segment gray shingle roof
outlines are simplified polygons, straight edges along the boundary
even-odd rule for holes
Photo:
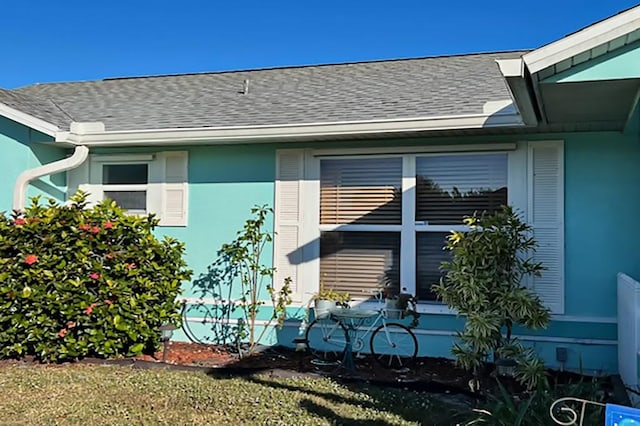
[[[454,56],[369,62],[166,76],[111,79],[96,81],[32,85],[0,94],[0,102],[12,94],[19,98],[40,100],[16,102],[17,108],[67,129],[70,121],[103,121],[107,131],[168,128],[191,128],[334,122],[426,117],[482,113],[485,102],[510,99],[510,93],[494,60],[519,57],[526,52],[505,52]],[[242,94],[245,80],[249,80],[249,92]],[[56,104],[67,116],[56,109]]]
[[[0,89],[0,103],[1,103],[17,110],[34,116],[62,128],[66,128],[71,120],[69,116],[65,113],[48,98],[39,96],[30,96],[24,93],[20,93],[16,91],[11,91]]]

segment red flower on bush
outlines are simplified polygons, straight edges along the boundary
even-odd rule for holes
[[[90,315],[91,314],[93,310],[96,305],[95,303],[91,303],[84,311],[84,312],[86,315]]]
[[[91,272],[93,273],[89,274],[89,278],[94,279],[92,280],[96,280],[100,278],[100,274],[96,272]]]
[[[31,265],[37,262],[38,261],[38,257],[37,256],[33,254],[28,254],[30,255],[25,256],[24,261],[26,264]]]
[[[98,226],[94,226],[91,228],[91,232],[95,234],[99,233],[100,232],[100,228]]]
[[[80,229],[86,231],[90,229],[90,225],[88,224],[81,224],[77,227]]]
[[[105,301],[104,303],[108,305],[112,305],[113,302],[110,300],[105,300]]]
[[[134,269],[136,268],[136,264],[134,262],[130,262],[132,263],[128,263],[124,265],[129,269]]]
[[[75,323],[77,322],[69,321],[67,323],[67,328],[70,329],[75,328],[77,324]]]
[[[66,328],[61,329],[57,334],[59,336],[57,337],[64,338],[68,331]]]
[[[105,229],[109,229],[113,228],[113,223],[109,221],[103,223],[103,228]]]
[[[20,226],[25,224],[26,222],[25,220],[21,218],[18,218],[13,221],[14,225]]]

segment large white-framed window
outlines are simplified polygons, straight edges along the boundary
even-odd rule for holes
[[[283,150],[278,152],[275,201],[276,211],[275,224],[277,233],[274,250],[277,281],[289,275],[294,279],[294,297],[303,304],[322,286],[347,291],[356,299],[366,300],[373,289],[386,285],[393,292],[405,291],[414,294],[422,301],[419,308],[424,312],[451,313],[435,300],[430,286],[440,280],[440,264],[449,254],[442,249],[450,230],[465,230],[461,218],[476,211],[493,211],[506,203],[512,206],[536,228],[534,233],[539,245],[535,255],[549,266],[541,278],[535,278],[530,283],[553,313],[562,313],[564,308],[563,245],[563,148],[561,142],[523,142],[465,146],[459,145],[383,149],[378,151],[358,149],[332,150]]]
[[[130,214],[143,214],[154,213],[160,220],[160,226],[187,226],[188,190],[188,153],[184,151],[166,151],[157,153],[141,154],[94,154],[80,167],[69,172],[69,195],[79,188],[89,193],[89,202],[94,203],[110,198]]]
[[[401,154],[372,156],[320,157],[320,278],[324,287],[347,292],[355,299],[368,299],[373,292],[383,288],[388,295],[406,292],[416,295],[420,301],[430,302],[436,299],[431,287],[439,282],[441,275],[440,263],[449,258],[449,252],[443,250],[446,238],[451,230],[464,230],[462,223],[464,217],[476,211],[492,213],[509,202],[509,153],[505,151],[494,152]]]

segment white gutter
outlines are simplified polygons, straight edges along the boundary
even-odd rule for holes
[[[89,148],[85,146],[76,146],[75,150],[72,156],[65,159],[61,160],[22,172],[18,177],[14,186],[13,205],[13,210],[22,210],[25,204],[27,187],[30,182],[40,177],[65,171],[78,167],[87,159],[89,152]]]
[[[373,134],[392,134],[396,133],[441,130],[489,128],[523,126],[522,117],[513,109],[504,109],[503,102],[489,102],[483,114],[401,119],[373,120],[363,121],[247,126],[236,126],[197,128],[112,131],[93,131],[89,128],[78,131],[60,132],[56,133],[56,141],[91,146],[120,146],[167,145],[187,142],[191,143],[222,144],[280,141],[295,141],[323,137],[349,136]],[[493,104],[500,107],[492,110]]]

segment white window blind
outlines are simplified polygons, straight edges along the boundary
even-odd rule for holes
[[[416,161],[416,220],[425,222],[429,224],[461,224],[463,217],[471,215],[475,212],[486,212],[490,213],[507,204],[507,154],[474,154],[472,155],[443,155],[418,157]]]

